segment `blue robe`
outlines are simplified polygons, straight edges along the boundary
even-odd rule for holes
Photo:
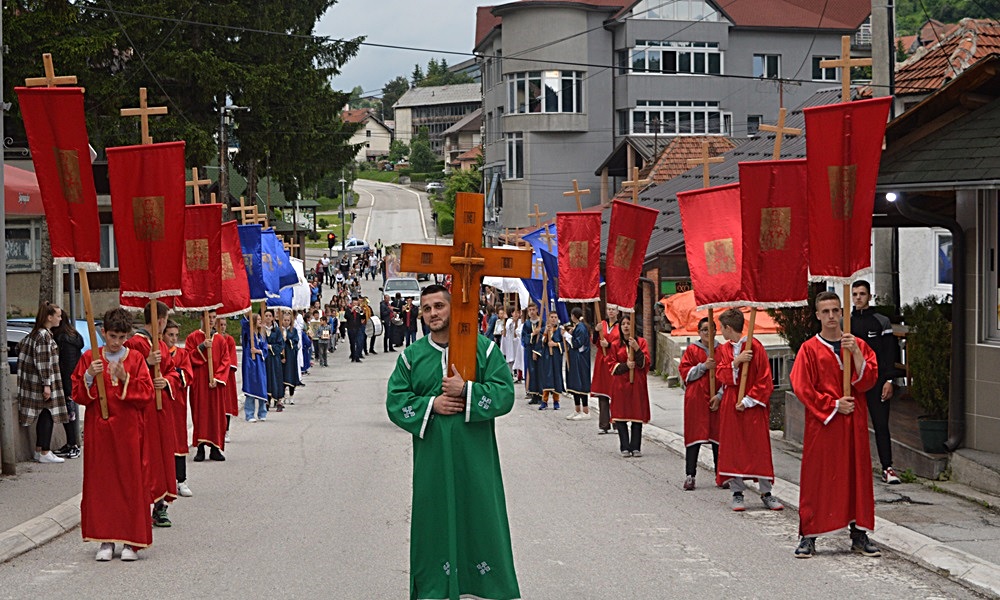
[[[302,331],[301,336],[301,342],[303,361],[303,371],[306,372],[311,369],[312,349],[313,344],[306,331]]]
[[[524,323],[522,327],[521,341],[525,354],[524,363],[527,374],[527,382],[528,396],[540,396],[542,391],[539,378],[537,366],[538,365],[536,352],[538,348],[538,342],[532,334],[533,323],[529,320]]]
[[[566,387],[568,392],[578,395],[588,396],[591,389],[591,341],[588,327],[582,322],[578,322],[572,333],[570,340],[569,357],[569,364],[566,377]]]
[[[283,364],[283,385],[293,389],[302,385],[299,372],[298,361],[299,340],[297,331],[293,326],[286,332],[282,332],[284,339],[285,362]]]
[[[556,327],[551,335],[551,339],[559,345],[551,348],[546,340],[542,340],[539,345],[538,369],[540,382],[543,392],[548,391],[557,394],[561,394],[565,392],[563,373],[563,359],[562,332],[560,327]]]
[[[251,349],[249,333],[249,321],[245,318],[241,318],[242,331],[241,336],[241,344],[243,349],[242,366],[242,391],[247,397],[257,399],[266,400],[268,396],[267,361],[269,351],[265,336],[254,334],[254,341],[255,347],[263,351],[263,355],[254,355]]]
[[[274,325],[270,332],[266,337],[269,351],[266,357],[267,379],[267,389],[269,398],[275,400],[280,400],[284,398],[283,368],[281,361],[284,355],[284,345],[283,332],[279,326]]]

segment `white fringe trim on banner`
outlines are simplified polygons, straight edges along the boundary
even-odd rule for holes
[[[719,302],[700,305],[696,305],[695,309],[699,311],[712,309],[713,310],[721,309],[740,308],[751,305],[745,301],[729,301],[727,302]]]
[[[265,307],[268,309],[279,309],[284,310],[293,311],[292,307],[288,305],[278,304],[269,304]]]
[[[214,305],[201,307],[175,306],[173,310],[177,312],[201,312],[212,311],[222,307],[223,306],[222,302]]]
[[[608,303],[607,306],[609,308],[617,308],[621,312],[631,314],[635,312],[633,308],[627,308],[614,304]]]
[[[239,311],[221,314],[217,314],[217,318],[232,318],[246,314],[250,312],[252,308],[248,307]]]
[[[266,301],[268,298],[266,296],[262,298],[251,298],[251,303],[256,302],[266,302]]]
[[[122,297],[140,297],[150,299],[157,299],[170,296],[178,296],[182,295],[181,290],[165,290],[151,293],[147,292],[125,291],[120,292]]]
[[[695,306],[696,310],[740,308],[754,308],[762,310],[788,308],[808,306],[808,300],[788,302],[759,302],[741,301],[713,303]]]
[[[847,285],[851,284],[858,279],[872,274],[873,270],[871,266],[859,270],[850,276],[845,278],[841,277],[835,277],[819,276],[809,273],[809,282],[825,282],[831,285]]]
[[[579,299],[575,298],[558,298],[558,301],[566,303],[566,302],[579,303],[592,303],[600,300],[599,296],[594,298]]]

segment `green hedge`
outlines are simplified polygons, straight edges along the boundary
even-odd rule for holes
[[[426,182],[429,176],[425,173],[411,173],[410,178],[411,182]]]
[[[454,233],[454,216],[448,213],[438,213],[438,227],[440,235],[449,235]]]

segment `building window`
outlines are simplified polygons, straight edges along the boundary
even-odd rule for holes
[[[755,136],[759,132],[759,128],[761,124],[763,119],[763,115],[747,115],[747,136]]]
[[[22,271],[35,271],[40,269],[41,246],[40,239],[40,228],[37,224],[9,225],[5,228],[6,242],[6,269],[11,272]]]
[[[617,62],[619,75],[629,72],[672,75],[679,74],[723,74],[723,58],[717,42],[684,42],[637,40],[634,49],[619,52]]]
[[[117,253],[114,235],[114,225],[110,223],[100,225],[100,244],[101,250],[100,265],[102,269],[117,269]]]
[[[824,68],[820,67],[821,62],[827,60],[837,60],[839,57],[814,56],[812,59],[812,79],[815,81],[838,81],[837,72],[837,68]]]
[[[506,179],[522,179],[524,176],[524,142],[522,133],[511,133],[506,135]]]
[[[628,125],[628,133],[636,134],[695,135],[730,135],[732,114],[719,109],[719,102],[687,101],[650,101],[637,101],[637,107],[631,111],[631,116],[624,124],[619,116],[619,126]]]
[[[583,71],[532,71],[523,73],[508,74],[506,78],[507,88],[507,104],[511,109],[509,114],[518,113],[583,113]]]
[[[367,138],[371,138],[372,137],[372,133],[371,130],[366,130],[366,136]]]
[[[632,18],[686,21],[720,21],[719,13],[713,7],[703,0],[640,0],[632,10]]]
[[[949,289],[953,282],[952,257],[952,236],[950,232],[944,231],[935,231],[935,249],[937,254],[935,286],[947,286]]]
[[[753,76],[760,78],[780,78],[780,56],[773,54],[756,54],[753,58]]]

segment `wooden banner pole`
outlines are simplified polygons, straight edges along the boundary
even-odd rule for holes
[[[747,337],[747,341],[744,350],[752,350],[752,346],[754,338],[755,323],[757,312],[757,308],[751,308]],[[739,393],[736,401],[740,403],[745,395],[747,385],[748,371],[748,365],[741,365],[740,370],[740,382]]]
[[[852,359],[851,353],[847,350],[842,348],[843,374],[843,397],[851,396],[851,385]],[[850,298],[851,288],[849,283],[845,283],[843,287],[844,299],[843,304],[844,308],[843,313],[843,330],[845,334],[851,334],[851,329]]]
[[[92,354],[92,359],[98,360],[102,360],[99,351],[98,342],[89,285],[87,269],[82,267],[78,266],[78,270],[81,284],[81,291],[88,328]],[[96,378],[99,396],[101,415],[106,421],[109,417],[107,398],[103,373]]]
[[[155,351],[159,350],[160,333],[158,325],[158,308],[159,300],[155,298],[150,299],[152,336],[151,351]],[[156,410],[162,410],[162,390],[155,390]],[[153,366],[153,375],[154,379],[161,377],[159,362]]]

